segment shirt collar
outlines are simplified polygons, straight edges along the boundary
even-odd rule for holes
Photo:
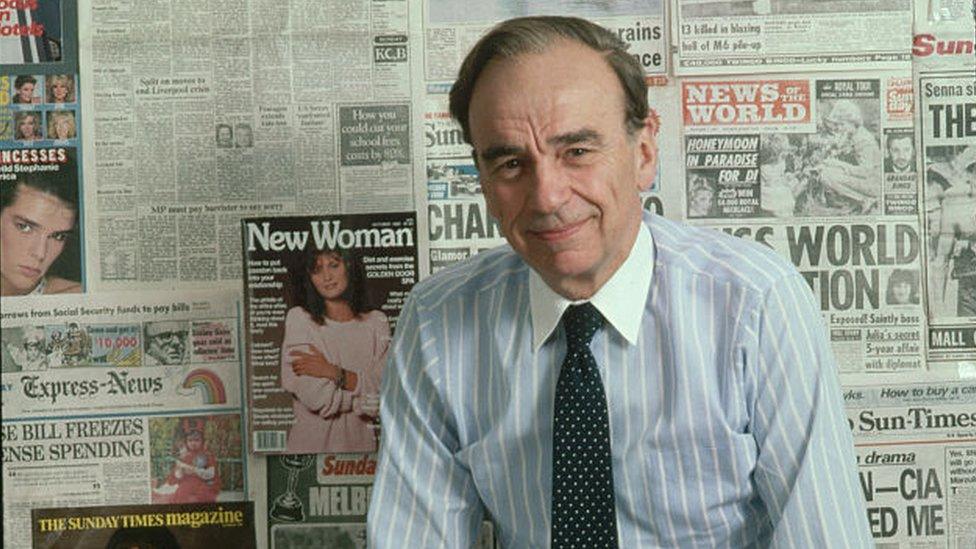
[[[652,277],[654,256],[653,241],[648,227],[642,221],[634,243],[625,261],[604,285],[589,300],[615,329],[631,344],[636,344],[641,321]],[[534,270],[530,269],[529,283],[530,310],[533,329],[533,349],[537,351],[554,331],[567,307],[584,301],[570,301],[552,290]]]

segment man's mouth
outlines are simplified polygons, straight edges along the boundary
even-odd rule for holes
[[[582,220],[554,228],[542,229],[531,229],[527,232],[533,236],[543,241],[552,242],[563,240],[572,237],[582,228],[589,218],[584,218]]]
[[[18,270],[26,277],[32,279],[41,277],[42,271],[38,268],[36,268],[24,265],[18,265]]]

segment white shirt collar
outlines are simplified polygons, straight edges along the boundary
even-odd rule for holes
[[[603,286],[589,300],[615,329],[631,344],[636,344],[642,317],[652,277],[654,256],[653,241],[648,227],[642,221],[634,243],[626,260]],[[533,349],[537,351],[553,332],[558,324],[564,311],[569,305],[579,303],[568,300],[552,290],[534,270],[530,269],[529,283],[530,310],[533,329]]]

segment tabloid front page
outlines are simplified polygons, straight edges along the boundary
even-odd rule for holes
[[[912,0],[675,0],[672,20],[675,51],[675,72],[681,75],[768,72],[793,72],[809,70],[908,68],[912,17]]]
[[[86,289],[86,232],[82,224],[85,214],[82,197],[85,190],[82,178],[80,97],[77,31],[77,6],[73,1],[47,0],[43,2],[0,2],[0,182],[5,210],[29,220],[37,227],[60,235],[61,249],[47,265],[28,251],[29,236],[8,222],[0,226],[4,247],[0,252],[5,265],[19,264],[27,270],[11,277],[11,266],[5,271],[4,286],[10,285],[9,294],[22,296],[31,291],[54,293],[79,293]],[[47,208],[39,190],[61,200],[61,208]]]
[[[925,369],[920,274],[922,252],[919,231],[910,77],[896,71],[859,75],[771,75],[700,79],[688,77],[681,82],[687,217],[693,223],[720,229],[737,236],[753,239],[780,252],[798,268],[819,301],[840,368],[843,373],[917,371]]]
[[[5,301],[2,314],[2,431],[4,547],[29,547],[31,508],[136,503],[178,503],[190,501],[229,501],[243,499],[246,491],[240,378],[242,374],[239,298],[233,292],[171,293],[59,297],[25,303]]]
[[[976,60],[973,56],[974,31],[959,31],[936,25],[924,27],[916,36],[914,45],[916,90],[919,118],[917,133],[919,141],[918,162],[923,168],[924,186],[919,190],[920,200],[924,204],[925,287],[930,325],[928,342],[930,358],[935,361],[973,360],[976,356],[976,224],[976,75]]]
[[[965,548],[976,543],[976,402],[976,382],[938,381],[878,384],[870,386],[846,386],[844,392],[845,406],[855,442],[861,488],[866,499],[869,523],[879,548],[924,547]]]
[[[91,250],[89,266],[93,285],[100,289],[191,287],[240,280],[239,220],[244,217],[304,213],[390,211],[412,206],[414,181],[420,173],[415,141],[419,135],[411,102],[411,70],[419,68],[407,30],[408,11],[419,8],[415,3],[344,0],[336,2],[249,3],[245,2],[138,3],[119,5],[88,1],[81,4],[86,111],[95,113],[84,145],[92,154],[85,171],[97,185],[86,193]]]

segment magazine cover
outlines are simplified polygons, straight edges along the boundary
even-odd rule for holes
[[[253,502],[222,502],[166,505],[136,505],[33,509],[32,514],[32,548],[37,549],[64,549],[87,548],[124,549],[151,547],[157,549],[209,549],[220,547],[251,549],[255,547]]]
[[[79,94],[77,36],[77,3],[57,0],[0,2],[0,241],[0,296],[9,297],[43,294],[80,293],[85,287],[84,208],[80,141],[81,120]]]
[[[247,336],[247,383],[250,407],[248,428],[253,452],[274,453],[373,452],[377,449],[380,381],[393,328],[405,298],[417,277],[416,225],[414,212],[306,217],[243,219],[245,321]]]

